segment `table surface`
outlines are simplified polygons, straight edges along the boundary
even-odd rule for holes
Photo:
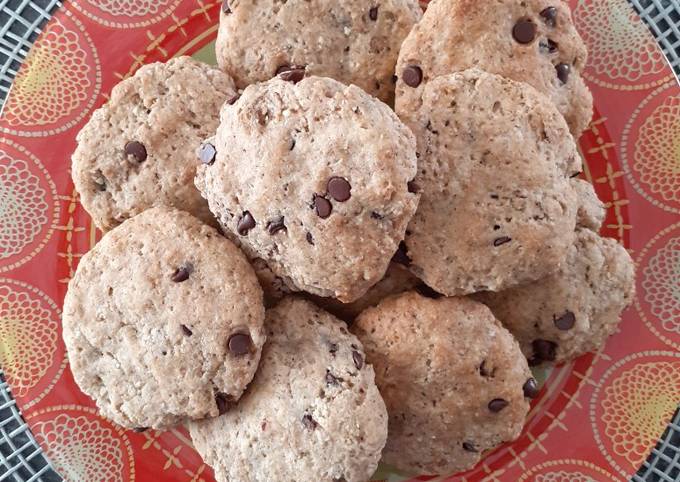
[[[4,378],[0,366],[0,481],[32,482],[36,481],[51,482],[63,480],[52,468],[24,422]],[[0,0],[0,108],[7,96],[13,79],[44,24],[61,4],[58,0]],[[680,76],[680,0],[629,0],[652,31],[677,74]],[[632,480],[636,482],[651,481],[680,482],[680,411],[679,409],[649,457]]]

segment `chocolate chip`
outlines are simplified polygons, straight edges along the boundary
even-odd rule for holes
[[[374,219],[378,220],[382,220],[384,217],[383,215],[375,211],[372,211],[370,214],[371,218]]]
[[[407,253],[408,249],[404,241],[401,241],[397,250],[392,258],[392,262],[393,262],[407,266],[411,265],[411,260]]]
[[[181,323],[181,328],[183,332],[186,336],[192,336],[193,334],[193,333],[186,325],[182,324]]]
[[[133,431],[137,433],[141,433],[146,431],[150,428],[148,427],[137,427],[133,428]]]
[[[528,44],[532,42],[535,38],[537,29],[535,24],[528,18],[524,18],[517,21],[513,28],[512,34],[514,39],[521,44]]]
[[[507,243],[511,241],[511,238],[507,236],[504,236],[494,239],[493,244],[496,247],[500,246]]]
[[[291,151],[295,148],[296,142],[296,141],[294,138],[289,141],[289,151]]]
[[[443,295],[439,293],[426,284],[424,283],[420,283],[414,288],[418,293],[425,297],[435,299],[441,298]]]
[[[464,450],[468,452],[477,453],[478,451],[474,444],[470,442],[463,442],[462,446]]]
[[[554,361],[556,357],[557,344],[551,341],[541,339],[537,339],[532,342],[532,346],[537,364],[546,361]]]
[[[339,384],[342,380],[341,378],[334,376],[331,372],[327,370],[326,374],[325,379],[327,385],[339,385]]]
[[[185,265],[177,268],[173,273],[171,277],[171,281],[178,283],[186,281],[190,275],[193,270],[193,266],[190,264],[185,264]]]
[[[248,211],[244,211],[242,216],[240,220],[238,221],[237,226],[237,230],[238,234],[244,236],[248,234],[248,232],[256,226],[256,223],[252,215]]]
[[[199,151],[199,158],[202,163],[207,165],[211,165],[214,163],[216,156],[216,149],[214,145],[206,142],[206,143],[202,144]]]
[[[564,84],[566,84],[568,80],[570,73],[571,69],[570,65],[564,63],[560,63],[555,67],[558,79]]]
[[[547,39],[544,41],[540,41],[539,43],[539,47],[543,52],[552,54],[553,53],[557,52],[558,48],[558,44],[552,40],[551,39]]]
[[[420,192],[420,188],[418,184],[414,181],[408,181],[407,185],[408,191],[409,193],[413,193],[415,194],[419,192]]]
[[[488,408],[491,412],[496,413],[500,412],[502,410],[509,405],[509,401],[502,399],[499,398],[491,400],[488,404]]]
[[[548,7],[540,12],[540,16],[544,19],[544,21],[548,26],[552,27],[556,27],[556,21],[558,12],[556,7]]]
[[[342,202],[347,201],[351,196],[351,185],[345,178],[336,176],[329,179],[327,183],[327,190],[331,197],[337,201]]]
[[[287,229],[284,223],[284,217],[282,216],[274,220],[269,221],[267,225],[267,229],[270,235],[273,235],[280,231],[286,231]]]
[[[302,423],[305,427],[306,429],[310,430],[314,430],[318,425],[316,421],[314,420],[310,414],[305,414],[302,418]]]
[[[218,410],[219,414],[221,415],[225,414],[228,410],[230,405],[231,397],[224,393],[217,393],[215,396],[215,400]]]
[[[378,6],[374,6],[369,9],[369,17],[372,21],[376,21],[378,16]]]
[[[405,83],[409,86],[414,88],[419,86],[422,81],[422,70],[419,66],[413,65],[409,65],[403,70],[402,74],[402,78]]]
[[[359,371],[363,367],[364,361],[362,355],[357,351],[352,351],[352,356],[354,364]]]
[[[332,206],[330,202],[322,196],[315,194],[313,197],[313,206],[317,215],[321,218],[324,219],[329,217],[332,211]]]
[[[229,14],[233,12],[232,11],[229,4],[229,0],[224,0],[222,4],[222,10],[225,14]]]
[[[538,397],[540,391],[537,384],[536,380],[533,378],[529,378],[523,386],[523,392],[525,397],[528,398],[534,399]]]
[[[232,105],[236,103],[240,97],[240,94],[237,93],[237,94],[233,96],[226,101],[228,103],[226,104]]]
[[[311,245],[314,245],[314,242],[312,234],[309,232],[306,233],[306,238],[307,242]]]
[[[135,141],[130,141],[125,145],[124,150],[126,156],[131,156],[139,163],[145,161],[147,157],[147,152],[145,146],[141,142]]]
[[[553,321],[555,326],[562,331],[566,331],[571,329],[575,324],[576,319],[574,313],[567,310],[563,315],[558,318],[553,316]]]
[[[480,375],[484,377],[489,377],[493,376],[493,371],[488,368],[486,364],[486,360],[483,360],[479,368]]]
[[[330,342],[328,343],[329,347],[329,353],[334,356],[337,352],[338,348],[338,345],[335,343]]]
[[[228,341],[228,348],[231,353],[236,356],[241,356],[245,355],[249,353],[251,349],[251,339],[249,335],[240,333],[235,334],[231,335]]]
[[[281,79],[285,81],[289,81],[295,84],[303,79],[305,75],[305,66],[289,65],[284,65],[277,68],[276,75]]]

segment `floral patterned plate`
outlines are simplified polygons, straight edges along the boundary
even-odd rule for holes
[[[212,44],[216,34],[220,2],[204,0],[72,0],[60,9],[44,30],[19,73],[0,119],[0,362],[30,427],[58,471],[69,481],[213,481],[212,473],[193,449],[185,430],[137,433],[125,430],[98,416],[91,400],[79,392],[68,366],[61,337],[60,310],[67,284],[81,256],[95,243],[98,234],[78,200],[68,171],[76,134],[94,108],[104,103],[113,85],[146,63],[188,53],[207,61],[214,60]],[[411,478],[382,467],[375,480],[546,481],[626,481],[645,459],[675,409],[680,396],[680,88],[655,41],[624,0],[571,0],[575,21],[590,50],[585,76],[595,97],[595,116],[580,145],[588,166],[584,174],[608,206],[604,234],[616,238],[629,249],[637,263],[637,295],[620,328],[601,351],[539,375],[545,380],[545,388],[533,406],[521,438],[492,452],[477,467],[463,474]]]

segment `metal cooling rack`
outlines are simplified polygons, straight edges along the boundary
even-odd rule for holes
[[[57,482],[63,480],[52,467],[23,420],[0,368],[0,482]],[[58,0],[0,0],[0,108],[8,95],[13,79],[33,43],[56,8],[62,6]],[[654,34],[675,71],[680,77],[680,0],[629,0]],[[680,407],[660,440],[636,475],[632,477],[632,482],[680,482]]]

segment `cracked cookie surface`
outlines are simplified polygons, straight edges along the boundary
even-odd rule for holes
[[[449,474],[470,468],[480,460],[483,452],[519,437],[529,406],[528,398],[537,396],[538,388],[517,343],[493,316],[490,310],[482,304],[466,298],[426,298],[415,292],[408,292],[387,299],[362,313],[352,326],[352,330],[364,344],[367,360],[373,364],[377,384],[385,401],[389,417],[389,436],[383,455],[386,463],[413,474]]]
[[[63,314],[63,335],[72,372],[81,390],[93,399],[104,416],[127,428],[168,428],[185,420],[216,416],[241,395],[255,373],[265,338],[262,293],[252,269],[241,252],[215,230],[185,212],[161,207],[150,209],[124,223],[104,236],[100,242],[81,259],[66,296]]]
[[[278,78],[248,87],[233,105],[225,104],[215,141],[217,153],[214,162],[199,167],[195,182],[227,235],[241,246],[251,259],[261,258],[286,285],[318,295],[335,297],[345,302],[354,301],[382,278],[416,208],[419,197],[411,183],[416,173],[415,138],[388,107],[355,86],[347,86],[328,78],[310,77],[295,83]]]
[[[112,90],[110,100],[95,112],[77,136],[78,144],[72,158],[72,176],[83,206],[101,230],[109,230],[131,217],[153,206],[163,205],[182,209],[209,223],[215,224],[206,202],[202,199],[193,182],[197,165],[201,163],[194,153],[202,140],[215,133],[222,104],[236,94],[233,82],[229,76],[215,68],[186,57],[177,57],[165,63],[159,62],[143,66],[131,77],[117,84]]]
[[[348,332],[344,323],[305,300],[289,296],[266,314],[267,342],[263,349],[260,367],[250,387],[239,403],[225,414],[214,419],[191,423],[189,427],[194,445],[206,462],[213,467],[218,481],[262,482],[291,480],[364,482],[369,479],[377,467],[387,434],[387,416],[384,403],[374,382],[373,368],[366,362],[362,346],[355,336]]]

